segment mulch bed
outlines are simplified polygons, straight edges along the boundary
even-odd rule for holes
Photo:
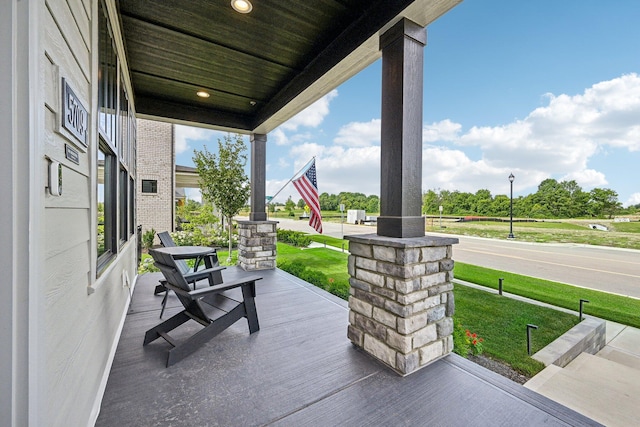
[[[478,364],[509,379],[520,384],[523,384],[531,378],[516,371],[509,366],[501,362],[495,360],[483,355],[469,355],[468,360]]]

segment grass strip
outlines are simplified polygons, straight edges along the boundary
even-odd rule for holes
[[[589,304],[584,304],[584,312],[591,315],[604,319],[635,327],[640,327],[640,299],[622,296],[604,292],[516,274],[462,263],[456,261],[454,269],[455,278],[490,288],[498,289],[498,278],[503,278],[503,291],[518,295],[557,306],[577,311],[579,310],[579,299],[589,300]]]
[[[526,326],[529,322],[536,325],[540,328],[532,333],[532,354],[543,348],[577,323],[577,316],[572,315],[552,309],[531,304],[461,285],[454,285],[455,307],[454,321],[484,339],[483,346],[484,354],[505,362],[518,371],[530,377],[534,375],[544,368],[543,364],[529,357],[527,353]]]
[[[338,248],[344,249],[346,251],[348,250],[349,244],[347,240],[324,235],[313,234],[309,234],[308,237],[310,237],[312,241],[323,244],[327,246],[332,246]]]

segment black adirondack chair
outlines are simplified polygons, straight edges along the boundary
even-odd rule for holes
[[[174,347],[168,351],[167,368],[195,351],[202,345],[242,318],[247,318],[250,333],[258,332],[259,328],[257,313],[255,305],[255,282],[262,277],[249,275],[234,281],[192,290],[177,266],[175,260],[169,255],[150,249],[149,252],[154,259],[154,264],[161,270],[166,280],[166,287],[170,290],[174,291],[185,309],[145,333],[144,346],[161,337]],[[167,334],[190,319],[201,324],[204,328],[180,343]],[[206,312],[221,312],[215,306],[220,304],[221,300],[228,304],[230,300],[238,305],[229,310],[225,307],[225,314],[214,319]],[[221,294],[233,288],[241,288],[243,301],[235,301]]]
[[[185,260],[174,260],[175,264],[186,280],[195,290],[197,282],[205,278],[209,279],[210,284],[217,284],[222,283],[222,276],[220,271],[209,273],[201,274],[198,270],[201,266],[211,268],[219,266],[219,260],[215,251],[206,256],[207,259],[201,258],[197,258],[193,268],[189,267]],[[165,280],[161,280],[159,285],[155,286],[154,295],[157,295],[166,292],[161,302],[162,309],[159,317],[162,318],[165,309],[168,296],[168,292]],[[168,231],[157,233],[163,247],[175,247],[176,245]],[[222,270],[223,268],[218,269]]]
[[[219,261],[215,251],[207,255],[207,260],[200,258],[196,259],[195,263],[193,268],[190,268],[184,260],[175,260],[176,264],[183,275],[187,276],[191,273],[196,272],[204,262],[205,266],[208,263],[210,267],[219,266]],[[157,233],[157,235],[160,240],[161,244],[165,247],[175,247],[176,245],[168,231]],[[187,279],[188,283],[190,281]]]

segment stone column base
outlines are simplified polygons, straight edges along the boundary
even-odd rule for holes
[[[238,265],[247,271],[270,269],[274,269],[276,266],[277,221],[238,221],[238,231],[239,235],[238,246]]]
[[[458,239],[426,236],[410,238],[394,238],[370,234],[344,237],[350,241],[348,267],[350,277],[349,318],[348,337],[354,344],[402,375],[406,375],[451,352],[453,348],[453,318],[454,310],[452,245],[458,243]]]

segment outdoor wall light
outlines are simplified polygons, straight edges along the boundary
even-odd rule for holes
[[[252,5],[250,1],[246,0],[231,0],[231,5],[234,10],[240,13],[246,14],[252,11]]]
[[[198,97],[205,98],[209,98],[210,96],[210,94],[208,92],[204,91],[199,91],[196,93]]]

